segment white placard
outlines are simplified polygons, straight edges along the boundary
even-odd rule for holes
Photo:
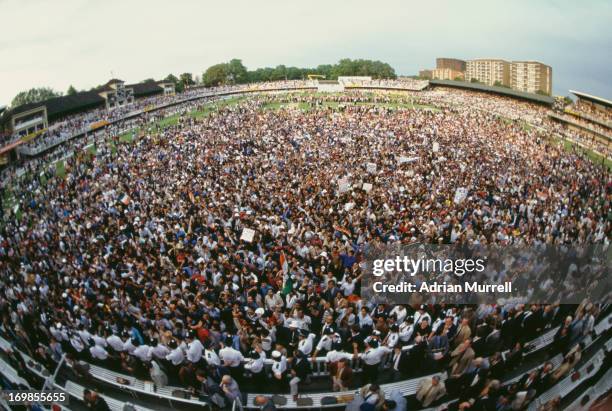
[[[351,203],[346,203],[344,207],[344,210],[348,212],[349,211],[353,208],[354,208],[355,204],[354,202],[349,202]]]
[[[250,243],[251,242],[253,241],[255,234],[255,230],[247,228],[244,228],[241,235],[240,240],[242,240]]]
[[[439,150],[439,144],[438,142],[434,142],[432,147],[432,151],[434,152],[438,152]]]
[[[377,170],[377,165],[374,163],[367,163],[366,168],[368,173],[375,173]]]
[[[372,190],[373,186],[371,183],[363,183],[362,189],[366,192],[368,192],[368,193]]]
[[[400,164],[416,162],[419,158],[420,157],[412,157],[400,156],[399,159],[398,163]]]
[[[455,193],[454,200],[453,200],[455,204],[459,204],[464,201],[467,197],[468,191],[468,189],[463,187],[458,187],[460,188],[457,188]]]
[[[349,181],[346,177],[339,180],[338,181],[339,189],[339,193],[343,193],[349,190],[351,186]]]

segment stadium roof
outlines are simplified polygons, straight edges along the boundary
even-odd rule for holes
[[[68,115],[103,106],[106,101],[98,94],[103,91],[107,91],[111,89],[110,85],[122,81],[117,79],[112,79],[103,85],[95,89],[88,91],[84,91],[71,95],[67,95],[53,98],[40,102],[24,104],[6,111],[7,117],[17,114],[39,107],[46,106],[47,110],[47,115],[49,119],[56,119]],[[157,84],[162,82],[149,81],[125,86],[134,90],[134,97],[142,97],[163,92],[163,88]]]
[[[554,103],[554,98],[549,96],[519,91],[503,87],[489,86],[482,84],[462,81],[448,80],[429,80],[429,83],[434,86],[441,86],[462,88],[498,94],[531,101],[537,103],[551,105]]]
[[[603,105],[607,107],[612,107],[612,101],[599,97],[588,94],[573,90],[569,90],[570,92],[571,93],[582,99],[591,101],[598,104]]]

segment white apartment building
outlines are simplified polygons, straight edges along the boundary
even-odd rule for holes
[[[507,61],[499,59],[475,59],[466,62],[466,68],[465,81],[471,81],[474,79],[486,85],[491,86],[496,85],[510,86],[510,67],[511,63]]]
[[[521,91],[532,93],[535,93],[539,91],[550,95],[552,91],[552,67],[536,61],[513,61],[511,65],[511,88]]]

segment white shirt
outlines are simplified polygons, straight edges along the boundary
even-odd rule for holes
[[[89,340],[92,336],[87,330],[81,330],[77,332],[82,341],[86,344],[88,344]]]
[[[71,344],[78,353],[79,351],[79,353],[83,351],[85,347],[82,341],[78,335],[75,335],[71,337],[70,342]]]
[[[160,343],[159,342],[156,346],[151,349],[151,354],[158,359],[164,359],[170,352],[170,350],[164,345]]]
[[[261,351],[263,352],[259,353],[259,357],[254,359],[250,360],[250,362],[245,365],[245,369],[249,370],[253,373],[258,373],[262,371],[266,357],[266,356],[265,352]]]
[[[396,332],[390,332],[387,337],[387,341],[386,346],[390,348],[392,348],[396,346],[398,342],[399,338],[399,334]]]
[[[133,354],[137,347],[133,345],[130,338],[128,338],[125,342],[123,346],[124,347],[124,351],[126,351],[130,354],[133,355]]]
[[[147,345],[143,344],[135,348],[132,354],[133,355],[140,359],[141,361],[146,362],[150,361],[152,358],[152,348]]]
[[[203,347],[201,343],[198,339],[194,339],[191,343],[188,344],[188,347],[186,355],[188,360],[193,363],[195,363],[199,362],[202,357]]]
[[[332,349],[333,337],[327,336],[329,335],[324,335],[319,341],[319,342],[316,347],[316,351],[320,351],[324,349],[327,351],[329,351]],[[339,334],[333,334],[334,338],[335,336],[338,341],[340,337]]]
[[[331,363],[339,361],[342,359],[347,359],[349,360],[353,358],[353,355],[349,353],[333,350],[326,354],[326,362]]]
[[[178,347],[174,349],[166,356],[166,359],[172,363],[174,365],[179,365],[183,362],[184,358],[184,354],[182,348]]]
[[[272,346],[272,338],[269,336],[262,338],[261,343],[262,347],[264,350],[265,351],[270,351]]]
[[[414,329],[414,325],[403,322],[399,327],[399,339],[403,342],[408,342],[410,339],[413,333]]]
[[[95,345],[90,348],[90,353],[93,358],[101,360],[106,360],[109,356],[107,352],[103,347],[96,345]]]
[[[399,305],[394,307],[390,313],[390,317],[394,314],[396,315],[396,324],[399,324],[403,322],[407,315],[407,311],[405,307]]]
[[[124,343],[119,336],[115,335],[112,335],[107,338],[107,342],[115,351],[119,352],[123,352],[124,350]]]
[[[221,361],[220,361],[219,357],[214,351],[206,349],[204,352],[205,359],[209,365],[212,365],[217,366],[221,365]]]
[[[108,346],[107,340],[102,337],[96,334],[95,334],[91,336],[93,337],[92,338],[97,346],[106,347]]]
[[[307,356],[311,354],[313,346],[313,342],[315,335],[316,334],[310,333],[307,337],[298,342],[298,350],[300,351]]]
[[[58,329],[52,326],[49,330],[53,337],[59,342],[63,341],[67,341],[69,339],[66,332],[62,329]]]
[[[419,324],[423,319],[427,319],[428,320],[428,324],[432,324],[431,317],[427,312],[420,313],[422,312],[418,311],[414,313],[414,324]]]
[[[340,288],[342,291],[344,296],[347,297],[353,294],[356,284],[357,281],[354,279],[350,281],[352,282],[348,282],[344,280],[342,282]]]
[[[370,365],[375,365],[380,363],[384,355],[392,351],[388,347],[384,346],[380,346],[377,348],[371,348],[362,354],[361,353],[361,358],[365,364]]]
[[[287,360],[285,356],[281,356],[281,357],[280,361],[274,361],[274,362],[272,366],[272,372],[277,376],[278,376],[286,371],[287,367]]]
[[[243,355],[238,351],[230,347],[224,347],[219,351],[219,355],[220,359],[224,361],[229,367],[235,367],[239,366],[244,359]]]

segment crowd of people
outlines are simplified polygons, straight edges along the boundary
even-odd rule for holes
[[[48,175],[44,182],[34,172],[20,183],[21,219],[7,219],[0,235],[0,308],[4,333],[49,367],[66,354],[69,363],[91,362],[154,381],[156,385],[177,384],[220,404],[238,398],[242,386],[255,393],[275,390],[296,396],[310,382],[316,358],[326,358],[330,388],[341,391],[366,383],[375,388],[390,372],[396,380],[447,369],[449,380],[424,382],[416,398],[424,405],[444,391],[463,398],[462,410],[485,398],[516,399],[520,389],[502,395],[499,379],[520,361],[526,342],[553,326],[561,326],[555,345],[567,354],[592,330],[597,307],[512,302],[504,305],[375,305],[360,298],[363,252],[369,245],[398,243],[520,245],[610,243],[612,222],[610,206],[612,187],[609,171],[574,152],[567,152],[519,125],[472,107],[449,106],[440,110],[394,110],[368,105],[343,105],[338,111],[312,100],[311,110],[262,111],[267,99],[255,98],[200,118],[181,117],[178,124],[152,134],[145,129],[132,145],[98,145],[95,157],[81,151],[66,160],[66,178]],[[451,201],[458,186],[469,190],[464,202]],[[559,375],[565,375],[576,362],[577,351],[573,351]],[[571,281],[580,281],[580,272],[572,273]],[[417,159],[405,164],[400,157]]]
[[[443,106],[451,105],[466,106],[500,115],[510,119],[519,120],[545,127],[550,130],[557,129],[565,138],[576,141],[588,148],[593,148],[603,155],[608,155],[610,151],[610,144],[594,140],[590,134],[578,133],[566,126],[559,128],[547,117],[548,109],[538,104],[521,102],[506,97],[483,93],[441,87],[425,90],[428,85],[428,81],[406,78],[394,80],[379,79],[361,80],[352,79],[347,85],[385,89],[392,91],[396,89],[401,90],[412,99]],[[203,87],[193,87],[180,94],[155,96],[136,100],[132,103],[109,111],[103,108],[71,116],[67,119],[60,119],[51,124],[48,130],[30,141],[20,149],[30,155],[37,154],[90,130],[90,125],[102,121],[113,122],[123,118],[130,114],[139,113],[146,109],[188,101],[194,98],[200,98],[218,93],[241,90],[250,92],[271,90],[312,89],[317,87],[317,80],[289,80],[207,88]],[[580,100],[570,106],[572,110],[594,116],[606,122],[610,115]],[[589,122],[589,126],[601,132],[610,130],[596,123]],[[13,136],[9,141],[15,141],[20,136]]]
[[[606,110],[591,103],[579,98],[576,102],[572,103],[568,108],[570,110],[586,116],[596,120],[600,122],[608,123],[610,125],[612,121],[612,115],[609,110]]]
[[[297,81],[283,81],[231,86],[207,87],[194,87],[179,94],[165,94],[137,99],[128,104],[109,110],[103,107],[77,114],[72,114],[65,118],[60,118],[50,123],[49,128],[45,130],[35,138],[27,142],[23,147],[30,152],[38,152],[68,140],[75,136],[92,130],[91,126],[96,123],[105,122],[113,123],[135,113],[141,113],[147,109],[160,107],[171,104],[188,101],[194,98],[204,98],[208,95],[241,90],[259,90],[263,91],[277,88],[286,89],[310,87],[314,87],[314,83],[310,81]],[[12,135],[8,134],[0,136],[0,145],[5,146],[18,140],[23,137],[16,134]]]
[[[361,79],[353,77],[347,77],[349,78],[339,81],[345,86],[352,87],[358,86],[365,87],[377,87],[393,89],[409,90],[420,91],[426,88],[429,83],[427,80],[421,80],[409,78],[389,79]]]

